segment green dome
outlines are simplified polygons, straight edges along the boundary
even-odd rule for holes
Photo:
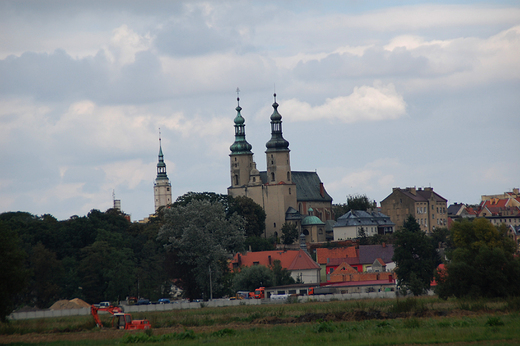
[[[275,100],[273,104],[274,111],[270,118],[271,120],[271,133],[272,137],[266,144],[266,152],[284,151],[288,151],[289,142],[283,138],[282,133],[282,118],[277,109],[279,105],[276,101],[276,94],[274,94]]]
[[[240,112],[243,109],[239,106],[236,107],[237,114],[234,120],[235,126],[234,124],[235,130],[235,141],[230,147],[231,155],[244,154],[252,154],[251,150],[253,146],[247,142],[245,138],[245,120],[242,116]]]
[[[320,220],[317,216],[308,216],[303,219],[301,224],[302,226],[321,225],[325,225],[325,223]]]
[[[237,125],[243,125],[245,123],[245,119],[241,116],[240,112],[242,109],[239,105],[236,109],[237,113],[237,115],[234,120],[234,123]]]

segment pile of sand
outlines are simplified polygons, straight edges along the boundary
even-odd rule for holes
[[[90,307],[90,305],[84,301],[78,298],[76,298],[69,301],[70,300],[60,300],[54,303],[49,309],[52,310],[75,309],[83,308],[87,307]]]

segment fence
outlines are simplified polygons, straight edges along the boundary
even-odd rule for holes
[[[264,300],[256,299],[234,300],[220,299],[203,302],[188,302],[164,304],[137,305],[123,306],[125,312],[133,313],[138,312],[145,312],[166,311],[184,309],[195,309],[203,307],[220,307],[246,305],[255,305],[276,303],[277,302],[282,303],[286,300],[272,301],[266,299]],[[298,296],[298,302],[321,301],[340,300],[363,299],[386,298],[395,298],[396,292],[371,292],[369,293],[330,294],[324,295],[302,296]],[[54,310],[48,310],[29,312],[16,312],[11,314],[8,318],[12,320],[18,320],[42,318],[52,318],[70,316],[90,315],[90,308],[82,308],[80,309]]]

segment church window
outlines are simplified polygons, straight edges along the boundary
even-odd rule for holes
[[[271,172],[271,181],[275,181],[275,173],[273,172]]]
[[[276,223],[274,223],[274,228],[276,228]]]
[[[287,172],[287,180],[290,181],[290,172]]]
[[[234,176],[235,184],[236,185],[238,185],[239,181],[238,183],[238,175],[236,175]]]
[[[304,235],[307,236],[309,235],[309,231],[306,229],[304,229],[303,232]]]
[[[291,194],[291,188],[289,188],[289,194]]]
[[[256,182],[256,177],[253,177],[253,182]]]

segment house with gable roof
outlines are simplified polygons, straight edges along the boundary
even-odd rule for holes
[[[273,265],[275,260],[279,260],[281,264],[282,268],[286,269],[290,272],[291,276],[295,281],[299,281],[306,284],[320,284],[320,267],[305,250],[299,249],[301,250],[289,250],[281,251],[279,250],[269,251],[249,252],[244,254],[240,253],[235,254],[230,264],[230,270],[240,270],[241,267],[248,267],[256,265],[263,265],[267,267]]]
[[[340,240],[353,239],[361,237],[361,232],[364,232],[365,236],[372,236],[378,234],[385,235],[383,234],[393,233],[395,224],[391,221],[390,217],[378,211],[351,210],[338,218],[333,228],[334,240]]]
[[[374,261],[380,259],[381,266],[385,267],[386,271],[393,271],[395,268],[395,264],[392,259],[394,253],[394,249],[393,244],[389,244],[383,243],[384,244],[370,245],[359,245],[359,260],[363,268],[362,272],[367,272],[374,271]],[[376,267],[378,266],[376,263]]]

